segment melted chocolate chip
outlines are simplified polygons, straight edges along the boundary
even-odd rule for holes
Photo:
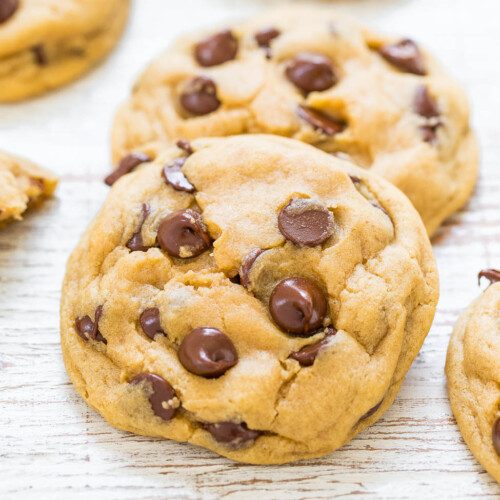
[[[435,125],[428,125],[420,126],[419,129],[420,134],[424,142],[428,143],[432,145],[436,145],[437,143],[437,131],[440,125],[441,124],[437,124]]]
[[[345,129],[346,123],[340,120],[338,120],[322,112],[303,105],[298,105],[296,112],[299,117],[311,125],[311,126],[327,135],[332,136],[341,132]]]
[[[271,41],[280,36],[281,32],[276,28],[268,27],[270,28],[265,28],[261,30],[255,34],[255,39],[259,47],[263,48],[265,50],[266,56],[269,60],[271,58],[271,54],[270,45]]]
[[[415,42],[408,39],[406,39],[394,44],[386,44],[379,49],[380,54],[388,61],[401,70],[410,73],[418,75],[425,75],[426,71],[425,62],[423,56]]]
[[[158,230],[158,241],[162,249],[167,252],[173,257],[186,258],[196,257],[209,248],[211,240],[206,228],[203,222],[201,214],[191,209],[174,211],[162,220]]]
[[[95,309],[94,320],[93,322],[88,315],[80,318],[77,318],[75,322],[75,328],[79,336],[86,341],[91,340],[102,342],[107,345],[107,340],[104,338],[99,330],[99,321],[101,317],[103,309],[103,305],[100,305]]]
[[[146,384],[150,384],[152,388],[152,392],[149,398],[150,403],[154,413],[159,417],[166,421],[168,421],[175,417],[176,408],[170,403],[176,396],[172,387],[168,382],[158,375],[151,373],[143,373],[133,378],[130,383],[134,385],[142,383]]]
[[[478,275],[478,280],[480,281],[483,277],[489,280],[491,284],[493,284],[500,281],[500,272],[499,270],[491,269],[486,269],[481,271]]]
[[[337,82],[332,63],[328,58],[321,54],[309,52],[305,52],[297,55],[289,62],[286,70],[286,74],[289,80],[297,86],[298,88],[307,93],[315,91],[323,91],[329,89]]]
[[[208,67],[219,65],[228,61],[235,59],[238,51],[238,41],[233,35],[230,30],[224,30],[198,43],[195,47],[195,57],[197,61],[201,66]]]
[[[131,153],[123,158],[119,163],[114,171],[109,175],[105,178],[105,183],[110,186],[114,184],[120,177],[127,174],[140,164],[152,161],[152,160],[148,155],[140,153]]]
[[[161,325],[160,318],[160,312],[158,308],[151,308],[143,311],[140,317],[140,324],[144,332],[147,336],[153,340],[157,334],[166,335]]]
[[[282,209],[278,217],[278,224],[280,232],[289,240],[298,245],[303,246],[316,246],[322,244],[332,235],[334,227],[333,220],[333,216],[327,208],[309,199],[294,198]]]
[[[180,346],[178,354],[181,364],[190,372],[206,378],[216,378],[221,376],[229,369],[237,364],[238,360],[238,356],[234,345],[228,336],[222,332],[214,328],[206,327],[195,328],[188,336],[187,334]]]
[[[497,418],[493,426],[492,433],[493,444],[496,452],[500,457],[500,417],[498,418]]]
[[[422,116],[426,118],[431,118],[435,117],[440,116],[439,107],[435,98],[431,96],[426,85],[422,85],[417,88],[414,103],[414,108],[415,112]]]
[[[19,0],[0,0],[0,24],[5,22],[12,17],[19,7]]]
[[[257,249],[247,255],[244,259],[241,266],[240,273],[240,277],[241,283],[247,290],[250,284],[249,275],[251,269],[253,265],[259,256],[267,250]]]
[[[337,331],[330,327],[322,340],[313,344],[304,347],[300,350],[291,354],[290,354],[289,358],[298,361],[300,365],[306,367],[311,366],[314,362],[319,352],[323,349],[329,344],[331,337],[337,333]]]
[[[150,213],[150,207],[147,203],[143,203],[141,209],[142,207],[142,220],[138,229],[133,235],[127,243],[126,246],[128,248],[132,251],[141,251],[146,252],[150,247],[144,245],[142,234],[142,229],[145,222]]]
[[[380,407],[382,404],[384,400],[384,397],[383,399],[361,417],[360,420],[366,419],[367,418],[374,414]]]
[[[203,428],[208,431],[217,442],[226,444],[236,448],[256,439],[261,435],[260,431],[248,429],[246,423],[220,422],[219,423],[209,424],[204,424]]]
[[[349,175],[349,177],[353,183],[353,184],[357,185],[355,184],[360,184],[362,182],[360,178],[356,176],[352,175]]]
[[[48,62],[47,56],[45,51],[43,45],[37,45],[31,49],[35,59],[36,63],[40,66],[45,66]]]
[[[187,159],[183,157],[175,160],[170,164],[165,165],[162,172],[162,176],[169,185],[176,190],[191,193],[195,192],[195,187],[191,184],[182,171],[182,167]]]
[[[194,78],[187,82],[186,86],[180,97],[180,102],[183,108],[194,115],[199,116],[205,115],[213,112],[217,110],[221,104],[217,96],[217,91],[215,82],[211,79],[203,76],[199,76]]]
[[[176,144],[178,148],[182,149],[188,156],[194,153],[194,150],[193,150],[191,145],[190,142],[185,139],[179,139]]]
[[[298,336],[309,337],[315,334],[317,329],[321,327],[327,312],[327,302],[320,288],[311,281],[304,278],[290,278],[282,281],[275,287],[270,297],[269,306],[270,312],[274,320],[278,326],[287,332]]]

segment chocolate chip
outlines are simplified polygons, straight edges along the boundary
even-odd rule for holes
[[[203,76],[199,76],[188,81],[180,97],[180,101],[183,108],[194,115],[201,116],[211,113],[217,110],[221,104],[217,96],[216,84],[212,79]]]
[[[105,183],[110,186],[114,184],[120,177],[127,174],[140,164],[152,161],[151,157],[145,154],[139,153],[131,153],[123,158],[119,163],[114,171],[109,175],[105,178]]]
[[[147,336],[153,340],[157,334],[166,335],[161,325],[160,318],[160,312],[158,308],[151,308],[143,311],[140,317],[140,324],[144,332]]]
[[[152,392],[149,398],[149,401],[152,407],[154,414],[166,421],[168,421],[174,418],[176,412],[176,408],[172,406],[171,402],[176,396],[172,387],[168,382],[158,375],[151,373],[143,373],[133,378],[130,383],[134,385],[143,383],[151,385]]]
[[[500,417],[498,418],[497,418],[493,426],[492,434],[493,444],[496,452],[500,457]]]
[[[228,336],[222,332],[214,328],[206,327],[201,327],[195,329],[183,339],[178,352],[179,360],[186,370],[197,375],[207,378],[216,378],[221,376],[229,369],[237,364],[238,360],[238,356],[234,345]]]
[[[162,176],[169,185],[176,190],[191,193],[195,192],[195,188],[189,181],[185,176],[182,170],[182,166],[183,166],[187,158],[183,157],[175,160],[170,164],[165,165],[162,172]]]
[[[238,274],[233,277],[230,278],[231,283],[239,285],[241,284],[241,280],[239,275]]]
[[[236,448],[256,439],[261,435],[260,431],[248,429],[246,423],[220,422],[219,423],[209,424],[204,424],[203,428],[208,431],[217,442],[226,444]]]
[[[401,70],[410,73],[418,75],[426,75],[426,70],[423,56],[415,42],[408,39],[406,39],[394,44],[386,44],[379,49],[380,54],[388,61]]]
[[[491,284],[493,284],[500,281],[500,271],[493,269],[486,269],[481,271],[478,275],[478,280],[480,281],[483,277],[489,280]]]
[[[325,241],[332,235],[334,226],[333,221],[333,217],[330,211],[322,205],[309,199],[297,198],[293,198],[281,211],[278,217],[278,224],[280,232],[289,240],[298,245],[303,246],[316,246],[321,244]]]
[[[383,399],[361,417],[360,420],[366,419],[367,418],[374,414],[380,407],[382,404],[384,400],[384,397]]]
[[[230,30],[224,30],[198,43],[195,47],[195,57],[197,61],[201,66],[208,67],[219,65],[228,61],[235,59],[238,49],[238,42],[231,32]]]
[[[331,337],[337,333],[337,331],[330,327],[322,340],[313,344],[304,347],[300,350],[291,354],[290,354],[289,358],[298,361],[300,365],[306,367],[311,366],[314,362],[319,352],[326,347],[329,343]]]
[[[321,327],[327,312],[327,302],[320,288],[311,281],[304,278],[290,278],[282,281],[275,287],[271,295],[269,303],[270,312],[274,320],[278,326],[289,333],[294,334],[298,336],[309,337],[315,334],[317,329]]]
[[[360,184],[362,182],[360,178],[356,176],[352,175],[349,175],[350,178],[353,183],[353,184],[357,185],[355,184]]]
[[[35,59],[36,63],[40,66],[45,66],[48,62],[47,56],[45,51],[43,45],[37,45],[31,49]]]
[[[178,148],[182,149],[187,155],[190,155],[194,153],[194,150],[193,150],[191,145],[190,142],[185,139],[179,139],[176,144]]]
[[[201,214],[191,209],[174,211],[162,220],[158,230],[158,241],[162,249],[167,252],[173,257],[186,258],[196,257],[209,248],[211,240],[206,228],[203,222]]]
[[[251,269],[253,265],[259,256],[267,250],[257,249],[248,254],[244,259],[241,266],[240,271],[240,277],[241,283],[247,290],[250,284],[249,275]]]
[[[414,106],[415,112],[424,117],[429,118],[436,117],[440,115],[439,108],[436,100],[430,94],[426,85],[420,85],[417,89],[414,102]]]
[[[107,340],[104,338],[99,330],[99,321],[101,317],[103,309],[103,305],[99,305],[96,309],[94,315],[94,322],[88,315],[80,318],[77,318],[75,322],[75,328],[79,336],[86,341],[91,340],[102,342],[107,345]]]
[[[428,125],[420,126],[419,129],[420,134],[424,142],[426,142],[432,145],[436,145],[437,143],[437,131],[440,125],[441,124],[437,124],[435,125]]]
[[[293,83],[300,89],[307,93],[314,91],[323,91],[329,89],[337,82],[332,63],[328,58],[321,54],[309,52],[303,52],[295,56],[288,64],[286,70],[286,74],[289,80]]]
[[[270,45],[271,41],[280,36],[281,32],[276,28],[268,27],[270,28],[265,28],[261,30],[255,34],[255,39],[259,47],[265,49],[266,56],[269,60],[271,58],[271,54]]]
[[[142,207],[142,220],[138,229],[127,243],[126,246],[128,248],[132,251],[141,251],[146,252],[150,247],[144,245],[142,234],[142,229],[145,222],[150,213],[150,207],[147,203],[143,203],[141,209]]]
[[[346,123],[340,120],[334,118],[322,112],[303,105],[299,105],[296,111],[298,116],[309,124],[327,135],[332,136],[341,132],[345,129]]]
[[[0,0],[0,24],[5,22],[12,17],[19,7],[19,0]]]

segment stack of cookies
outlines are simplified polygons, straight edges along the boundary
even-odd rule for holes
[[[136,433],[194,443],[238,461],[259,464],[277,464],[323,456],[344,445],[364,428],[376,422],[391,405],[432,324],[438,298],[438,275],[429,238],[445,219],[462,207],[472,194],[478,171],[478,148],[469,124],[469,110],[464,92],[427,52],[411,40],[382,36],[331,10],[290,9],[272,11],[242,24],[192,34],[182,38],[149,66],[116,116],[111,145],[116,168],[105,180],[112,188],[105,203],[69,259],[61,303],[61,341],[66,368],[80,396],[114,426]],[[451,341],[447,367],[451,404],[467,443],[487,470],[500,481],[499,357],[500,289],[496,283],[461,317]],[[95,15],[81,21],[82,31],[99,18],[101,25],[77,37],[82,51],[76,64],[75,39],[63,39],[51,45],[27,37],[26,48],[1,59],[31,57],[35,79],[6,70],[0,100],[18,99],[67,81],[106,53],[121,33],[128,5],[127,1],[88,2]],[[54,191],[55,180],[26,163],[0,158],[27,202]],[[15,1],[0,0],[0,39],[31,13]],[[481,273],[493,283],[500,279],[498,270]],[[30,178],[52,180],[34,187]],[[63,26],[63,10],[53,26]]]

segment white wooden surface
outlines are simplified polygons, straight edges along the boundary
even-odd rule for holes
[[[193,446],[135,436],[115,430],[81,401],[69,382],[62,363],[59,344],[58,306],[65,261],[83,230],[99,208],[108,190],[101,181],[109,166],[109,134],[113,112],[128,93],[134,78],[148,61],[183,30],[244,16],[279,0],[137,0],[132,20],[124,41],[108,62],[83,80],[59,92],[19,105],[0,107],[0,148],[30,157],[62,175],[57,198],[36,213],[0,232],[0,497],[4,499],[135,499],[273,498],[310,499],[355,496],[359,498],[469,498],[475,496],[500,497],[500,487],[485,473],[466,448],[449,409],[443,371],[447,344],[453,324],[461,310],[479,293],[475,275],[480,268],[500,264],[500,4],[494,0],[346,0],[331,3],[386,31],[413,36],[434,51],[467,88],[473,103],[475,125],[482,144],[482,173],[477,192],[466,210],[452,218],[433,240],[441,276],[441,299],[435,323],[392,408],[380,421],[343,448],[323,459],[278,467],[259,467],[236,464]]]

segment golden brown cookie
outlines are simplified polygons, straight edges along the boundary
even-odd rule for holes
[[[50,172],[34,164],[27,160],[0,152],[0,227],[14,220],[18,220],[22,219],[22,214],[28,209],[36,206],[44,199],[53,195],[58,183],[57,177]]]
[[[480,278],[485,277],[491,281],[491,285],[462,315],[456,325],[449,345],[446,366],[446,373],[448,381],[448,391],[453,412],[464,439],[474,455],[481,465],[500,483],[500,271],[488,269],[480,273]]]
[[[427,234],[417,213],[402,193],[381,178],[300,142],[274,136],[250,135],[227,138],[200,139],[169,149],[151,163],[129,158],[134,170],[115,181],[109,197],[70,258],[62,295],[61,318],[62,349],[68,373],[81,396],[114,426],[137,433],[193,443],[239,461],[261,464],[281,463],[326,455],[352,439],[357,433],[380,418],[393,401],[431,325],[438,295],[437,271]]]
[[[289,7],[270,11],[246,23],[183,38],[151,64],[135,86],[131,97],[116,116],[113,137],[113,153],[116,163],[128,153],[181,139],[249,133],[270,133],[298,139],[331,153],[338,154],[388,179],[406,194],[420,213],[429,234],[433,234],[442,222],[465,203],[473,191],[478,170],[478,154],[476,140],[469,126],[469,109],[466,96],[458,85],[431,56],[413,41],[381,36],[330,9],[298,8]]]
[[[0,0],[0,102],[16,101],[42,93],[68,83],[87,71],[105,57],[118,42],[128,18],[130,0]]]

